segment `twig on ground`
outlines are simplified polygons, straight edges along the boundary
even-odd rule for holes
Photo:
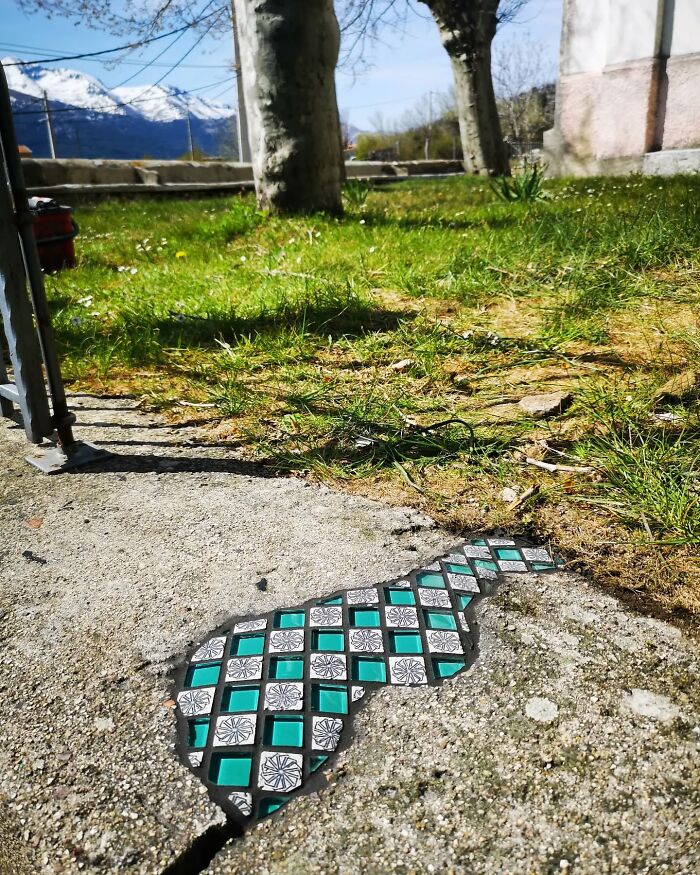
[[[529,499],[538,493],[540,488],[538,484],[535,484],[527,489],[517,498],[507,506],[507,511],[513,511],[517,509]]]
[[[563,465],[545,462],[529,457],[525,457],[525,463],[542,469],[552,473],[560,472],[573,473],[582,473],[589,474],[595,471],[594,467],[586,466],[575,466]]]
[[[198,408],[215,408],[217,405],[214,403],[197,403],[189,402],[182,400],[178,399],[176,403],[181,406],[185,407]]]

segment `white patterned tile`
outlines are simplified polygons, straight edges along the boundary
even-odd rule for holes
[[[261,679],[263,662],[262,657],[233,657],[228,660],[225,681],[244,681],[257,680]]]
[[[188,761],[190,766],[194,768],[198,768],[202,765],[203,757],[203,751],[196,751],[188,754]]]
[[[254,619],[252,620],[243,621],[234,625],[234,629],[233,630],[234,634],[263,630],[267,628],[267,619]]]
[[[527,571],[527,567],[525,563],[520,561],[508,560],[498,561],[499,568],[503,571],[518,572],[522,572]]]
[[[464,652],[458,632],[454,631],[440,630],[428,630],[426,633],[429,651],[435,653],[460,654]]]
[[[403,685],[418,685],[427,683],[427,679],[424,658],[412,656],[403,656],[389,657],[390,680],[392,684]]]
[[[361,589],[347,591],[346,596],[347,605],[361,605],[378,604],[379,600],[378,592],[376,588],[365,588]]]
[[[453,590],[463,592],[476,593],[480,592],[476,579],[468,575],[462,575],[448,574],[447,576],[449,584]],[[477,569],[478,574],[486,569]]]
[[[522,548],[521,551],[524,557],[531,562],[553,563],[553,559],[547,550],[542,548]]]
[[[297,711],[302,709],[303,703],[303,683],[299,682],[276,682],[267,684],[265,694],[264,706],[266,710],[275,711]]]
[[[357,701],[363,697],[365,693],[365,688],[362,686],[351,686],[351,701],[353,702]]]
[[[257,720],[257,713],[243,713],[221,716],[217,718],[214,735],[213,746],[225,746],[248,745],[254,743]]]
[[[228,799],[243,815],[248,816],[252,814],[252,794],[240,791],[234,791],[228,795]]]
[[[310,609],[309,620],[311,627],[318,627],[342,626],[343,618],[342,607],[326,605],[314,607]]]
[[[390,628],[403,628],[407,629],[414,628],[418,628],[418,622],[417,611],[415,607],[397,605],[395,606],[387,606],[385,609],[385,618],[386,626]]]
[[[261,789],[284,793],[290,792],[300,786],[302,781],[302,770],[303,758],[301,754],[267,751],[262,751],[260,755],[260,762],[258,780],[258,784]]]
[[[440,572],[441,568],[439,562],[435,562],[422,568],[418,571],[435,571]]]
[[[490,546],[497,547],[515,546],[515,541],[511,539],[503,538],[490,538],[486,540]]]
[[[484,546],[478,546],[466,545],[462,548],[466,556],[472,558],[487,559],[491,559],[491,553],[488,547]]]
[[[226,636],[212,638],[202,644],[196,651],[191,658],[191,662],[197,662],[207,660],[217,660],[223,657],[226,641]]]
[[[476,573],[479,578],[488,579],[497,579],[498,577],[497,572],[491,569],[486,568],[476,567]]]
[[[304,648],[304,631],[299,629],[288,629],[274,631],[269,634],[269,653],[282,653],[301,652]]]
[[[469,564],[467,560],[464,555],[455,553],[447,556],[444,562],[452,564],[467,565]]]
[[[349,630],[348,635],[350,652],[379,653],[384,652],[382,631],[377,628],[358,628]]]
[[[426,607],[451,608],[451,602],[449,594],[446,590],[442,589],[428,588],[419,588],[417,590],[421,606]]]
[[[178,705],[182,713],[186,716],[194,716],[208,714],[211,712],[214,695],[215,691],[215,687],[203,687],[201,688],[193,689],[180,692],[177,697]]]
[[[309,661],[309,677],[313,679],[322,679],[334,681],[347,679],[347,666],[345,654],[341,654],[336,652],[319,652],[311,654]]]
[[[312,716],[312,750],[318,750],[333,751],[338,745],[343,726],[342,720],[338,718],[319,716]]]
[[[391,583],[392,588],[408,589],[411,585],[409,580],[401,580]]]

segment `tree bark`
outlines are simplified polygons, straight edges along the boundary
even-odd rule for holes
[[[342,213],[341,185],[344,178],[340,126],[335,87],[335,70],[339,52],[340,34],[332,0],[234,0],[239,30],[241,57],[254,177],[259,206],[276,212],[291,213],[323,211],[334,214]]]
[[[469,173],[481,175],[506,175],[510,173],[507,151],[503,140],[496,102],[491,69],[491,45],[496,32],[499,0],[423,0],[429,8],[438,25],[442,42],[450,58],[454,77],[465,170]]]

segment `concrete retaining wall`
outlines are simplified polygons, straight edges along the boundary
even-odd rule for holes
[[[26,183],[31,195],[44,193],[48,196],[93,194],[184,193],[203,191],[226,191],[247,190],[253,187],[252,168],[250,164],[219,161],[196,162],[180,161],[142,161],[26,158],[22,160]],[[358,162],[346,163],[347,179],[394,179],[420,175],[434,175],[462,173],[463,167],[460,161]]]

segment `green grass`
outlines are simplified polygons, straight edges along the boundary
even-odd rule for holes
[[[300,472],[391,501],[413,501],[456,530],[502,526],[554,537],[573,559],[620,585],[639,590],[640,569],[650,569],[643,586],[664,604],[698,610],[700,593],[689,581],[698,569],[695,548],[700,538],[696,401],[674,407],[676,418],[658,418],[653,393],[670,375],[697,364],[700,347],[700,180],[627,178],[545,182],[546,200],[505,203],[481,179],[410,180],[385,188],[348,187],[345,218],[278,218],[259,212],[252,198],[100,202],[77,210],[79,268],[46,278],[65,371],[76,387],[141,393],[147,403],[178,416],[178,400],[215,405],[198,413],[225,420],[225,429],[250,455],[281,471]],[[555,389],[573,390],[576,402],[565,416],[535,423],[516,408],[519,397]],[[594,474],[546,473],[522,462],[525,456],[594,469]],[[498,497],[504,486],[540,489],[520,507],[511,511]],[[664,552],[664,581],[657,571],[659,549]]]

